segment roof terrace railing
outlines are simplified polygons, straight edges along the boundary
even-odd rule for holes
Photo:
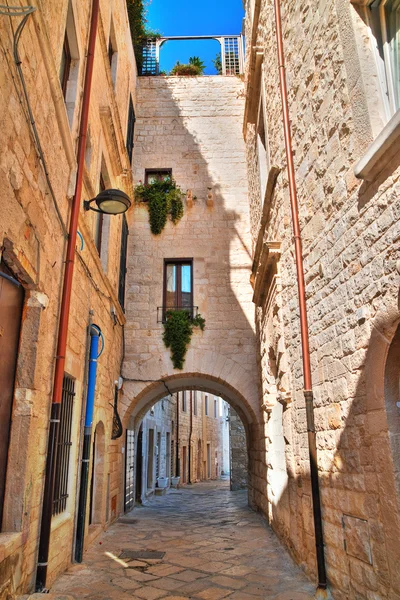
[[[156,76],[160,74],[160,50],[163,44],[168,41],[195,40],[205,40],[210,39],[218,41],[221,47],[221,63],[222,75],[239,75],[244,73],[244,43],[243,34],[233,36],[214,36],[210,35],[200,36],[172,36],[150,39],[148,39],[143,47],[143,59],[141,71],[141,75],[146,76]]]

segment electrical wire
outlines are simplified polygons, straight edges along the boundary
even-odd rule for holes
[[[47,184],[57,216],[62,228],[65,240],[68,238],[68,232],[61,214],[51,182],[39,135],[30,102],[24,75],[21,66],[22,62],[19,55],[18,46],[23,30],[30,15],[36,11],[36,7],[31,6],[23,7],[0,5],[0,15],[12,17],[13,16],[22,16],[23,18],[13,35],[13,56],[21,84],[29,121],[33,135],[37,152],[42,166]]]

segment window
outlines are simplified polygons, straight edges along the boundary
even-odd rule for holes
[[[122,224],[121,241],[120,264],[119,284],[118,293],[118,299],[120,304],[123,309],[125,308],[125,292],[126,274],[127,270],[126,266],[127,260],[127,252],[128,238],[129,232],[126,217],[127,216],[123,215]]]
[[[61,54],[59,74],[60,84],[65,102],[70,126],[72,128],[75,114],[75,109],[78,97],[78,86],[80,59],[79,50],[74,17],[71,0],[68,5],[67,18]]]
[[[149,184],[153,183],[157,181],[164,181],[172,177],[172,169],[145,169],[145,184]]]
[[[182,411],[185,412],[187,411],[187,404],[186,391],[183,391],[182,394]]]
[[[214,400],[214,417],[217,418],[218,418],[218,402],[215,398]]]
[[[192,316],[193,310],[193,278],[192,273],[193,267],[193,263],[192,259],[165,259],[164,264],[164,283],[163,296],[164,320],[166,310],[170,309],[179,308],[189,309],[188,310]]]
[[[110,34],[108,48],[108,56],[111,72],[111,76],[114,88],[116,84],[117,70],[118,54],[117,47],[116,38],[113,20],[111,20]]]
[[[59,430],[59,435],[57,456],[55,478],[53,502],[53,515],[57,515],[65,510],[68,496],[69,462],[70,450],[72,443],[71,437],[72,425],[73,404],[75,393],[75,381],[69,376],[64,374],[62,390],[62,399]]]
[[[208,397],[209,396],[205,395],[205,415],[208,416],[209,414],[209,412]]]
[[[399,0],[374,0],[369,4],[372,31],[376,39],[377,48],[380,60],[380,65],[383,76],[384,98],[389,118],[400,108],[400,4]]]
[[[134,143],[134,130],[136,118],[133,104],[132,97],[130,97],[129,104],[128,121],[127,130],[126,143],[126,147],[128,154],[130,163],[132,162],[132,158]]]
[[[71,55],[68,39],[67,33],[65,33],[61,59],[60,74],[60,82],[64,98],[66,99],[67,90],[67,86],[70,75],[71,64],[72,60]]]
[[[261,201],[262,206],[264,203],[265,195],[267,184],[269,166],[269,162],[265,121],[265,105],[263,93],[264,79],[261,77],[261,90],[258,110],[257,125],[257,147],[258,163],[260,183]]]
[[[196,417],[198,413],[197,400],[197,392],[195,391],[193,391],[193,413]]]

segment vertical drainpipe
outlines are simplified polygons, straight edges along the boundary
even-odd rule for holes
[[[44,490],[43,494],[41,524],[36,579],[36,591],[41,592],[45,590],[46,586],[50,541],[55,474],[62,396],[62,384],[64,375],[68,328],[75,257],[75,250],[79,215],[81,204],[85,151],[88,123],[89,108],[96,38],[99,12],[99,0],[92,0],[91,20],[86,67],[78,145],[76,182],[74,195],[72,200],[68,240],[66,256],[58,331],[57,354],[55,358],[55,365],[51,412],[49,430]]]
[[[295,251],[299,300],[301,338],[304,385],[304,393],[306,408],[311,482],[313,503],[313,513],[316,548],[318,579],[318,589],[324,591],[327,587],[327,582],[325,562],[321,507],[318,471],[316,437],[314,421],[314,411],[308,328],[304,273],[301,236],[299,221],[297,193],[293,156],[288,101],[286,79],[280,4],[280,0],[274,0],[276,27],[276,35],[278,56],[284,132],[287,162]]]
[[[179,392],[177,392],[177,400],[176,429],[176,477],[180,477],[180,465],[179,452],[180,448],[179,441],[180,430],[179,415]]]
[[[97,362],[99,355],[99,338],[101,334],[101,330],[95,325],[90,326],[90,345],[89,368],[87,391],[87,396],[82,457],[80,485],[78,508],[78,513],[76,539],[75,559],[78,563],[82,562],[83,554],[86,514],[88,485],[91,441],[94,406],[97,371]]]
[[[190,426],[189,433],[188,455],[188,483],[191,484],[191,462],[192,454],[191,450],[192,438],[193,420],[192,413],[193,392],[194,391],[190,390],[190,403],[189,428]]]

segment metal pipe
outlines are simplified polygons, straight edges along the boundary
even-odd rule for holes
[[[315,426],[314,421],[313,397],[307,314],[301,235],[299,221],[297,193],[291,136],[286,77],[285,61],[284,56],[280,0],[274,0],[277,45],[284,132],[288,172],[289,187],[294,238],[297,279],[299,300],[301,338],[304,385],[304,394],[306,405],[306,410],[311,480],[313,503],[313,513],[316,547],[318,578],[318,588],[323,589],[327,587],[321,508],[319,485]]]
[[[188,455],[188,483],[191,484],[191,460],[192,456],[191,447],[192,441],[193,419],[192,407],[193,397],[193,392],[194,391],[190,390],[190,400],[189,429],[189,434]]]
[[[99,0],[93,0],[83,96],[77,158],[77,176],[71,210],[68,241],[65,265],[63,287],[59,321],[57,351],[56,357],[53,390],[48,449],[47,453],[45,483],[44,490],[36,583],[36,591],[43,591],[46,584],[52,516],[52,503],[53,499],[60,409],[62,400],[62,384],[64,373],[67,338],[70,309],[78,220],[81,203],[85,152],[92,78],[99,10]]]
[[[177,392],[177,404],[176,425],[176,477],[180,477],[180,465],[179,452],[180,448],[179,441],[180,426],[179,419],[179,392]]]
[[[86,518],[87,496],[89,475],[90,453],[93,417],[94,411],[95,393],[97,373],[97,362],[99,355],[99,337],[102,331],[95,325],[90,326],[90,334],[91,338],[90,345],[89,368],[87,392],[86,412],[85,416],[84,435],[81,470],[80,486],[78,508],[78,514],[76,538],[75,559],[78,563],[82,562],[84,543],[85,526]]]

